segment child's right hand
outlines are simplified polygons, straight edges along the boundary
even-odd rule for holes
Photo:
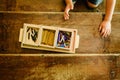
[[[102,37],[106,37],[110,35],[111,31],[111,21],[109,21],[103,20],[103,21],[100,25],[99,30]]]

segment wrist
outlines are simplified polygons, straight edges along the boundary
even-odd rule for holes
[[[112,20],[112,15],[105,15],[104,20],[104,21],[108,21],[111,22]]]
[[[105,18],[103,21],[111,22],[112,20],[113,19],[109,19]]]

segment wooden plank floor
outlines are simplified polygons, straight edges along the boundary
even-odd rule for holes
[[[91,13],[87,14],[89,13],[71,13],[71,19],[68,21],[64,21],[63,17],[63,13],[30,13],[2,13],[0,14],[2,19],[0,19],[2,31],[1,32],[1,37],[2,41],[1,48],[2,49],[1,52],[6,52],[19,53],[32,52],[30,53],[36,52],[40,52],[36,50],[21,49],[20,44],[18,41],[19,37],[19,32],[20,28],[22,28],[24,23],[37,24],[42,24],[50,26],[60,27],[69,28],[73,28],[78,29],[78,34],[79,34],[81,38],[80,41],[81,41],[79,49],[77,49],[77,53],[82,52],[102,52],[103,48],[103,42],[99,35],[98,30],[97,30],[100,23],[102,19],[102,15],[98,13],[95,14]],[[94,19],[93,16],[96,16],[97,20]],[[78,19],[79,16],[82,19]],[[92,45],[94,47],[88,47]],[[94,42],[94,46],[93,44]],[[40,53],[42,53],[41,51]],[[88,18],[85,18],[86,17]]]
[[[103,17],[102,14],[104,13],[95,13],[98,12],[104,12],[105,8],[105,1],[96,9],[88,9],[85,4],[85,0],[78,0],[76,4],[75,3],[75,8],[70,14],[70,20],[66,21],[63,18],[63,13],[65,6],[64,0],[9,0],[0,0],[0,80],[120,80],[120,30],[119,32],[120,26],[120,12],[119,14],[120,8],[120,0],[117,0],[115,11],[116,12],[118,12],[113,15],[112,26],[112,33],[110,37],[108,38],[101,38],[98,32],[98,28],[100,23],[101,23]],[[76,51],[76,54],[68,54],[52,52],[47,51],[43,51],[28,49],[23,49],[20,47],[19,38],[19,32],[20,28],[22,28],[24,23],[37,24],[41,24],[45,25],[58,27],[73,28],[78,29],[78,33],[80,36],[80,42],[79,47]],[[89,13],[83,13],[85,12],[91,12]]]
[[[100,13],[70,13],[71,17],[70,20],[66,21],[64,21],[63,17],[63,13],[52,13],[42,12],[38,13],[34,12],[34,13],[25,12],[19,13],[21,12],[15,13],[17,12],[1,12],[0,15],[0,27],[1,25],[0,34],[1,41],[0,48],[1,49],[0,52],[3,53],[24,53],[30,52],[33,53],[44,53],[44,51],[33,50],[25,49],[21,49],[20,44],[18,41],[19,39],[19,32],[20,28],[22,28],[24,23],[37,24],[41,24],[51,26],[69,28],[74,28],[78,30],[78,34],[80,35],[80,42],[79,47],[76,52],[77,53],[103,53],[119,53],[120,51],[120,41],[119,30],[120,22],[119,24],[120,17],[120,13],[114,14],[112,24],[112,33],[110,37],[105,39],[100,37],[98,30],[99,24],[101,23],[102,19],[102,14]],[[95,19],[94,20],[94,15],[97,18]]]
[[[63,13],[65,6],[65,4],[64,0],[49,0],[51,1],[47,0],[48,1],[44,0],[33,0],[35,1],[31,0],[0,0],[0,11],[38,11],[49,12],[53,11],[54,12],[60,12],[62,11]],[[85,4],[86,4],[85,1],[86,0],[78,0],[76,4],[75,5],[75,9],[74,11],[86,12],[97,11],[104,12],[105,8],[105,0],[103,0],[104,2],[96,9],[88,9]],[[117,1],[116,3],[115,12],[120,12],[120,0],[115,0]]]
[[[35,56],[0,56],[0,80],[119,80],[120,78],[120,57],[114,56],[113,58],[112,56],[106,57],[94,56],[93,58],[92,56],[90,57],[84,56],[80,57],[53,57]]]

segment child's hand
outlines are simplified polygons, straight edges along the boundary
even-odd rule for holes
[[[110,35],[111,31],[111,21],[106,21],[104,20],[100,25],[99,29],[100,33],[100,34],[102,37],[106,37]]]
[[[64,19],[67,20],[69,19],[69,11],[73,9],[73,4],[67,4],[67,5],[64,12]]]
[[[70,9],[66,7],[64,13],[64,19],[67,20],[69,19],[69,13]]]

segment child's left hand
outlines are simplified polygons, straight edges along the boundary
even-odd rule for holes
[[[111,31],[111,21],[104,20],[100,25],[99,28],[100,35],[103,37],[106,37],[110,35]]]

